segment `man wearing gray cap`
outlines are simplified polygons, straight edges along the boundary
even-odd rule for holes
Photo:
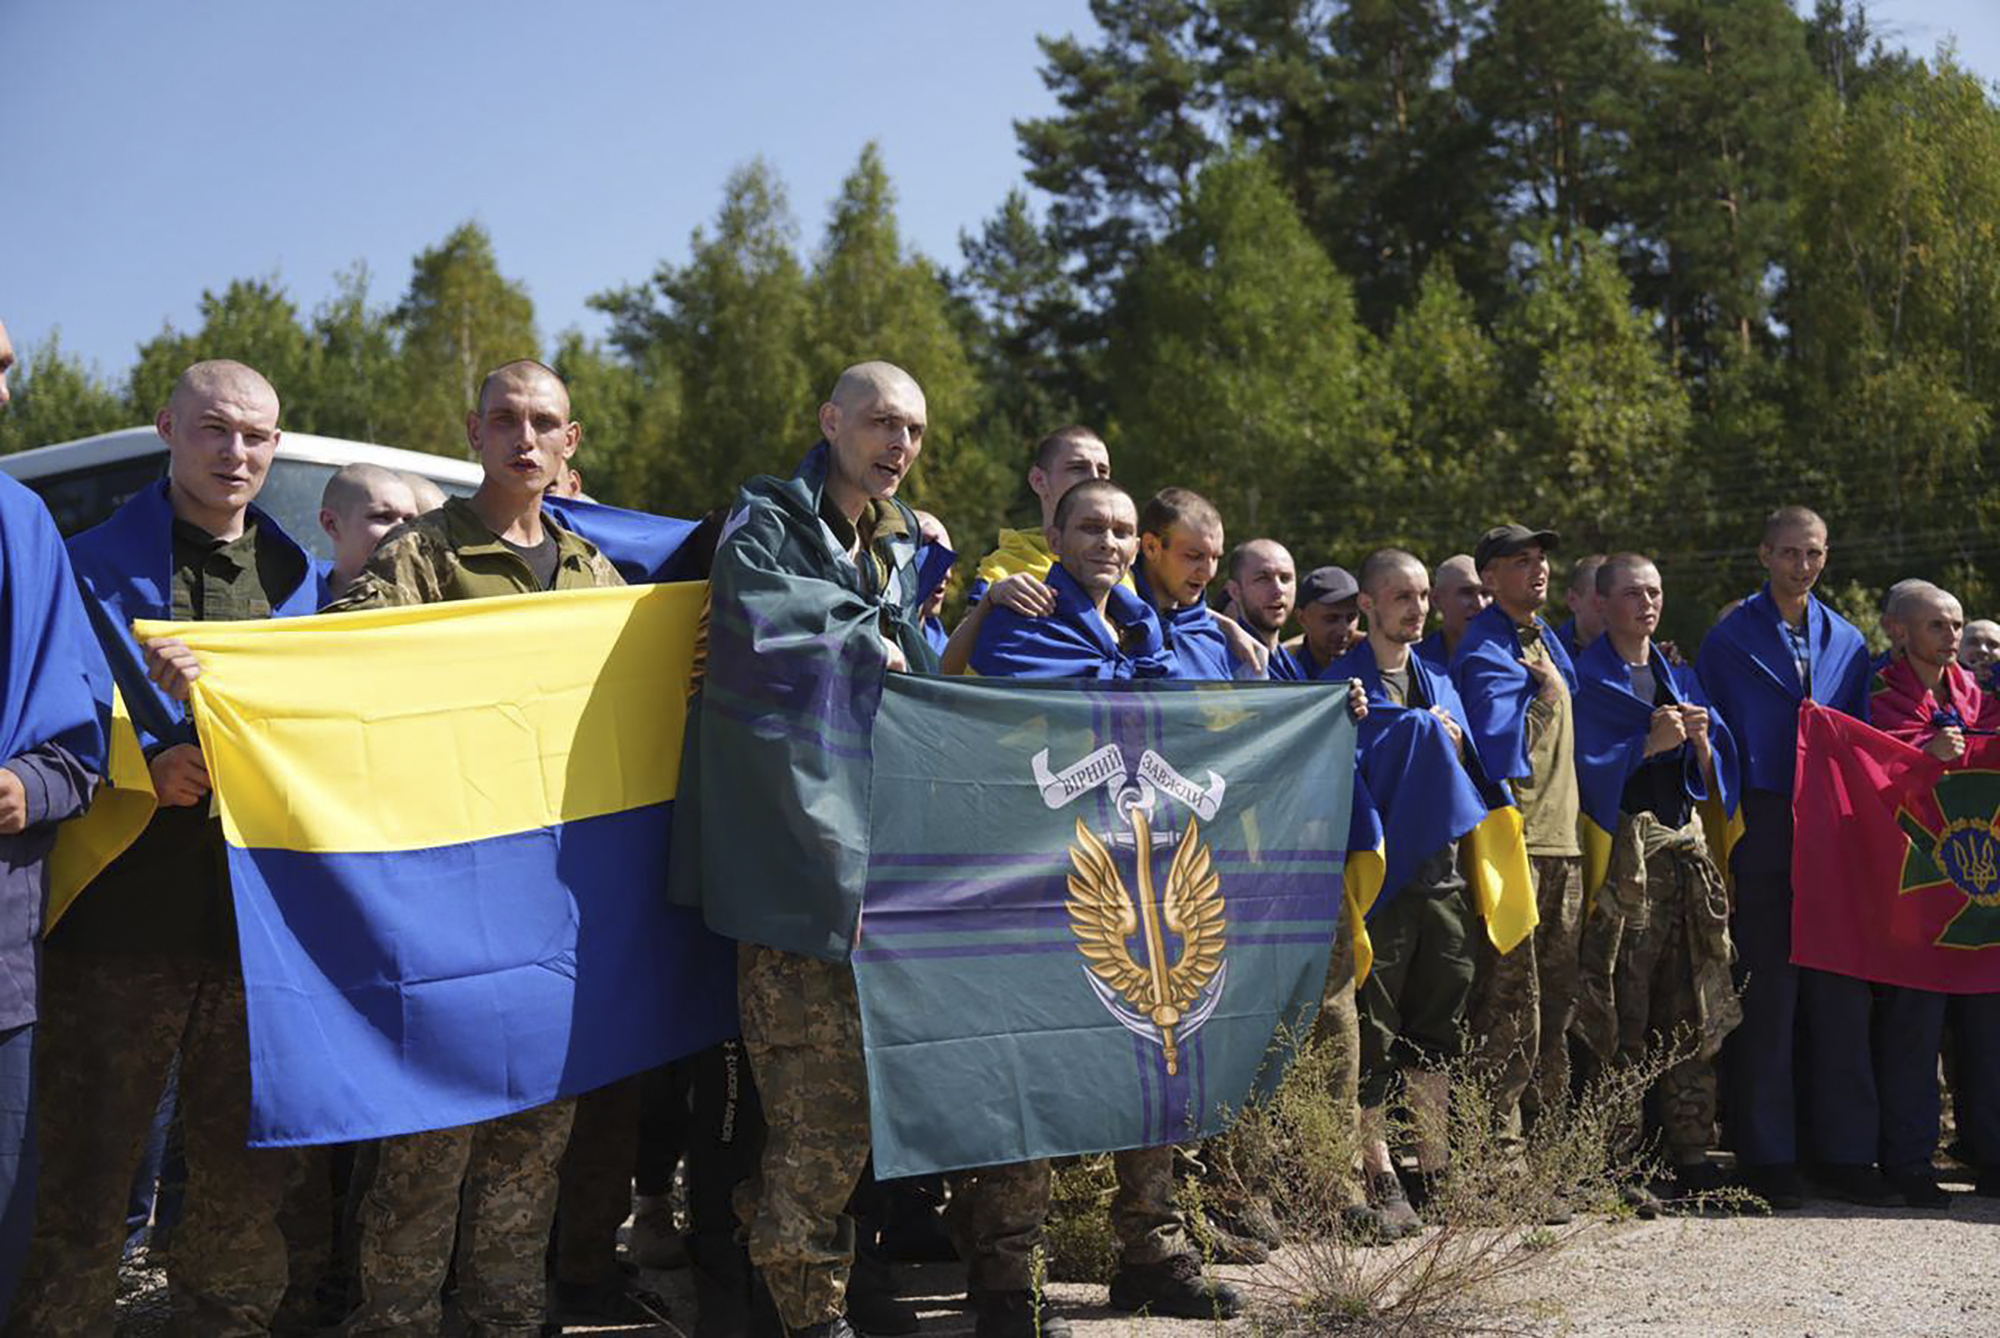
[[[1281,648],[1293,658],[1304,680],[1318,679],[1326,668],[1358,643],[1359,587],[1354,577],[1342,567],[1329,565],[1313,569],[1300,585],[1296,612],[1304,634]]]
[[[1549,587],[1549,555],[1559,544],[1556,533],[1510,523],[1487,530],[1474,549],[1475,566],[1494,603],[1469,621],[1451,663],[1451,676],[1467,713],[1466,728],[1487,776],[1506,778],[1522,814],[1527,854],[1534,874],[1539,922],[1533,937],[1502,956],[1483,940],[1472,1010],[1473,1031],[1480,1056],[1496,1073],[1493,1107],[1503,1140],[1518,1139],[1524,1115],[1566,1101],[1569,1082],[1568,1029],[1576,1005],[1583,866],[1577,830],[1580,800],[1574,764],[1573,664],[1548,624],[1539,615]]]

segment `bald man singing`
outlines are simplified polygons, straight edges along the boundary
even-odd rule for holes
[[[869,1109],[856,984],[847,956],[863,870],[833,847],[811,813],[855,800],[840,787],[853,768],[818,735],[743,726],[738,718],[774,676],[821,683],[814,698],[829,715],[871,710],[885,674],[915,668],[935,672],[938,657],[922,634],[918,518],[895,494],[923,450],[928,406],[910,374],[886,362],[868,362],[843,371],[817,417],[822,436],[791,479],[754,478],[741,491],[714,556],[707,682],[690,722],[691,754],[698,751],[701,803],[678,812],[673,856],[676,899],[699,899],[709,927],[739,942],[738,994],[743,1040],[768,1127],[759,1176],[736,1195],[750,1257],[786,1331],[810,1338],[851,1338],[847,1300],[857,1232],[845,1209],[869,1153]],[[757,842],[740,841],[743,829],[763,833]]]

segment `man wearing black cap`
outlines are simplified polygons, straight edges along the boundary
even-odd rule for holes
[[[1539,923],[1533,937],[1502,957],[1484,944],[1472,1011],[1473,1029],[1481,1055],[1497,1072],[1493,1102],[1504,1139],[1518,1135],[1523,1115],[1565,1100],[1569,1085],[1568,1028],[1575,1009],[1582,893],[1582,861],[1577,829],[1580,799],[1574,766],[1573,665],[1540,612],[1549,591],[1549,554],[1559,543],[1555,532],[1508,524],[1487,530],[1474,550],[1475,567],[1495,602],[1468,622],[1450,670],[1468,715],[1467,728],[1487,775],[1507,779],[1522,815],[1526,848],[1535,877]]]
[[[1354,577],[1342,567],[1328,565],[1316,569],[1307,575],[1298,592],[1297,615],[1304,634],[1282,648],[1294,658],[1304,680],[1317,679],[1331,664],[1359,642],[1359,587]]]

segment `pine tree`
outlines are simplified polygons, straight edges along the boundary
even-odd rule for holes
[[[524,286],[501,275],[490,237],[478,222],[466,222],[455,229],[438,245],[416,256],[409,286],[392,319],[399,332],[407,391],[394,444],[444,455],[467,455],[464,424],[485,374],[510,360],[540,356],[532,302]]]

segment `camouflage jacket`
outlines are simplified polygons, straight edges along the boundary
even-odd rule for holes
[[[366,566],[346,592],[323,611],[333,612],[537,592],[540,588],[526,562],[492,533],[463,498],[450,498],[443,507],[407,522],[385,536]],[[593,545],[544,510],[543,525],[556,538],[558,557],[553,590],[618,586],[625,584],[610,561]]]
[[[1699,816],[1677,830],[1648,813],[1622,814],[1604,885],[1597,890],[1583,927],[1580,944],[1581,974],[1575,1032],[1602,1062],[1617,1057],[1620,1033],[1619,988],[1633,984],[1632,973],[1651,974],[1652,956],[1660,951],[1659,928],[1679,920],[1689,934],[1690,980],[1651,985],[1654,993],[1663,988],[1688,1001],[1700,1060],[1711,1059],[1742,1018],[1740,1000],[1730,974],[1734,951],[1728,932],[1728,896],[1725,883],[1710,854]],[[1635,940],[1648,943],[1643,962],[1633,950]],[[1686,903],[1684,920],[1676,915],[1682,898]]]

